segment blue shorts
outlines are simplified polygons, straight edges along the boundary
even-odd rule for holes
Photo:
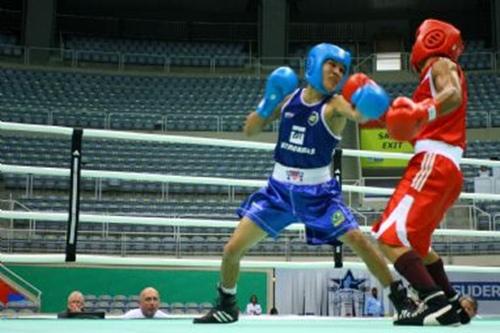
[[[239,217],[245,216],[249,218],[272,237],[276,238],[282,230],[292,223],[301,222],[305,224],[308,244],[315,244],[336,243],[337,239],[348,231],[359,227],[354,217],[342,200],[341,192],[338,184],[334,179],[318,185],[297,185],[281,182],[269,177],[268,184],[248,197],[237,210]]]

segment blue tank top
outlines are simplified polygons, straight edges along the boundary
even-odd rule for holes
[[[323,120],[323,106],[330,100],[327,98],[315,104],[310,105],[303,102],[302,97],[303,88],[295,91],[290,100],[282,108],[281,113],[278,139],[274,153],[274,158],[276,162],[286,166],[306,169],[323,167],[331,164],[333,151],[341,138],[334,135]]]

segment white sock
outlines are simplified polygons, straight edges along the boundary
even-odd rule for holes
[[[221,283],[219,283],[219,285],[221,289],[225,294],[236,295],[237,290],[237,286],[236,285],[232,288],[227,288],[223,287]]]

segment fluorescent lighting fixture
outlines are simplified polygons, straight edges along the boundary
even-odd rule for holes
[[[399,52],[389,52],[387,53],[376,53],[376,71],[397,71],[401,70],[401,53]]]

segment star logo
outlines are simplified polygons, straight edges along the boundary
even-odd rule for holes
[[[331,280],[334,284],[333,286],[329,288],[330,291],[334,291],[340,289],[349,289],[360,290],[360,286],[366,282],[366,279],[356,279],[352,273],[351,270],[348,270],[342,279],[331,279]]]
[[[343,222],[344,222],[345,218],[344,213],[343,215],[342,211],[338,210],[332,216],[331,221],[333,225],[335,227],[339,225]]]
[[[308,123],[310,126],[314,126],[318,121],[319,119],[319,115],[317,111],[313,111],[310,115],[308,119]]]

